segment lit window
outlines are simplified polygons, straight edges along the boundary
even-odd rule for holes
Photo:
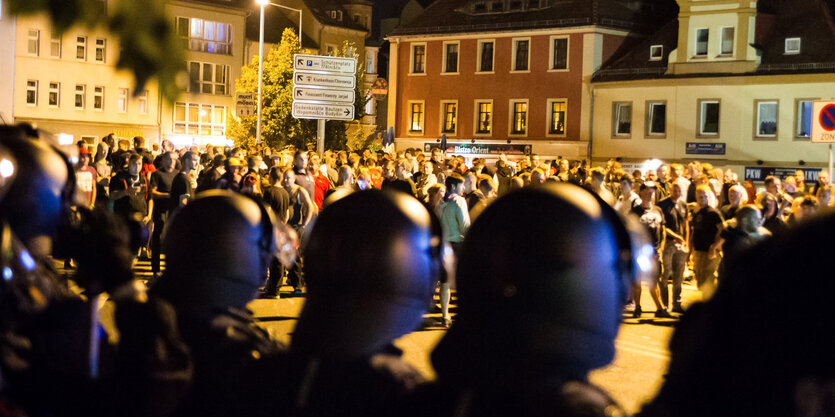
[[[666,102],[647,102],[647,136],[661,136],[666,134]]]
[[[514,43],[514,71],[527,71],[529,67],[529,40],[516,40]]]
[[[57,33],[53,32],[51,35],[50,44],[50,56],[56,58],[61,58],[62,44],[61,35]]]
[[[198,135],[209,136],[225,136],[226,116],[226,107],[224,106],[177,102],[174,110],[174,134],[181,134]]]
[[[778,124],[778,101],[757,101],[757,114],[756,137],[776,137]]]
[[[410,126],[409,128],[410,132],[423,132],[423,116],[424,112],[423,103],[419,102],[411,102],[410,105]]]
[[[511,101],[511,127],[510,134],[517,135],[524,135],[527,131],[527,120],[528,106],[527,102],[519,101]]]
[[[128,90],[129,89],[125,88],[118,89],[117,102],[117,111],[120,113],[127,113],[128,103]]]
[[[719,134],[720,106],[720,102],[717,100],[699,100],[699,135],[706,136],[715,136]]]
[[[137,97],[137,107],[139,114],[148,114],[148,90],[143,90]]]
[[[809,100],[800,100],[797,104],[797,113],[796,118],[797,122],[796,131],[796,137],[808,138],[811,134],[812,118],[812,111],[813,101]]]
[[[476,103],[477,114],[476,117],[477,121],[476,132],[478,134],[490,134],[492,130],[492,102],[488,101],[481,101]]]
[[[59,107],[60,103],[60,83],[54,82],[49,82],[48,99],[48,106],[55,108]]]
[[[458,53],[459,45],[456,43],[452,43],[448,44],[445,44],[445,73],[458,73]]]
[[[734,39],[735,29],[732,27],[723,27],[721,30],[721,34],[720,55],[732,55],[734,51]]]
[[[708,51],[709,31],[708,29],[696,29],[696,41],[695,56],[700,57],[707,56]]]
[[[28,80],[26,90],[26,104],[32,106],[37,106],[38,94],[38,80]]]
[[[443,120],[443,124],[441,133],[445,133],[454,134],[457,128],[457,103],[453,102],[442,102]]]
[[[29,29],[28,34],[27,51],[29,55],[33,55],[38,56],[39,52],[40,31],[36,29]]]
[[[101,111],[104,109],[104,93],[105,87],[101,86],[94,86],[94,110]]]
[[[425,51],[426,46],[421,44],[422,45],[412,45],[412,73],[417,74],[421,74],[425,73]]]
[[[801,38],[798,37],[794,38],[785,38],[785,55],[798,54],[801,52]]]
[[[105,39],[96,39],[95,60],[96,62],[105,63],[105,51],[106,53],[105,46],[106,42]]]
[[[204,19],[178,17],[175,21],[177,26],[177,34],[184,40],[189,50],[194,51],[211,53],[225,55],[232,55],[232,49],[231,24],[223,23],[202,20]]]
[[[86,85],[76,85],[75,88],[74,104],[76,110],[84,110],[86,106]]]
[[[552,42],[552,60],[551,69],[556,70],[563,70],[568,68],[568,38],[554,38]]]
[[[632,103],[625,103],[614,103],[613,132],[615,136],[626,136],[631,135],[632,107]]]
[[[76,48],[76,59],[81,60],[86,60],[86,46],[87,38],[82,36],[77,37]]]
[[[549,126],[548,133],[552,135],[565,135],[566,113],[566,102],[561,100],[549,100]]]
[[[663,45],[652,45],[650,48],[650,61],[659,61],[663,59]]]

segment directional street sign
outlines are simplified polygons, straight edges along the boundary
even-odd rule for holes
[[[294,70],[319,71],[326,71],[331,73],[356,75],[356,60],[353,58],[347,58],[324,56],[300,54],[294,55]]]
[[[352,104],[348,105],[334,105],[313,103],[295,102],[293,104],[292,116],[296,118],[309,119],[346,120],[354,120],[354,107]]]
[[[326,89],[306,87],[295,87],[294,89],[293,96],[294,100],[306,100],[333,103],[338,103],[353,104],[355,100],[355,94],[354,90],[342,89]]]
[[[342,88],[351,89],[355,88],[356,80],[353,75],[339,75],[323,74],[308,72],[296,71],[294,74],[294,84],[298,86],[303,85]]]
[[[835,143],[835,101],[817,101],[813,102],[812,117],[811,142],[816,143]]]

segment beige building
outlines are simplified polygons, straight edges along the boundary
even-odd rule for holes
[[[627,163],[655,157],[667,161],[708,160],[719,166],[733,168],[742,175],[744,167],[822,167],[828,159],[827,146],[810,143],[811,101],[835,98],[835,34],[825,22],[821,3],[814,0],[776,1],[720,1],[678,0],[680,15],[620,59],[597,72],[591,85],[594,98],[591,153],[594,159],[622,158]]]
[[[0,0],[0,39],[4,40],[0,45],[0,124],[10,124],[14,122],[13,115],[14,89],[14,60],[16,41],[16,31],[15,18],[8,13],[8,3]]]

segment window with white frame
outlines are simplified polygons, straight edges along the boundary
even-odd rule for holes
[[[368,52],[366,55],[366,73],[369,74],[376,74],[377,72],[377,64],[376,66],[377,55],[376,53]]]
[[[529,71],[529,60],[530,56],[529,51],[530,39],[518,39],[513,41],[513,71]]]
[[[120,113],[127,113],[128,107],[128,88],[119,88],[117,96],[117,111]]]
[[[477,100],[475,103],[475,133],[481,135],[489,135],[492,131],[493,109],[493,104],[492,100]]]
[[[372,116],[376,114],[376,100],[369,96],[366,103],[365,108],[365,112],[367,116]]]
[[[560,136],[565,135],[566,131],[566,121],[567,103],[565,99],[549,99],[547,103],[548,107],[548,134]]]
[[[459,43],[455,42],[456,43],[444,43],[444,73],[458,73],[458,67]]]
[[[649,60],[652,61],[659,61],[663,59],[663,45],[651,45],[650,48],[650,56]]]
[[[76,85],[75,88],[74,105],[76,110],[84,110],[86,106],[86,85]]]
[[[735,27],[722,27],[720,33],[720,55],[733,55],[734,50]]]
[[[441,134],[455,134],[457,131],[457,121],[458,109],[457,102],[453,101],[442,101],[441,105],[442,119]]]
[[[412,74],[425,74],[426,48],[426,44],[412,44],[411,47],[412,52],[411,57],[412,62],[411,69]]]
[[[550,70],[564,70],[568,68],[568,37],[555,37],[551,39],[551,49],[550,53],[551,57],[551,63]]]
[[[28,29],[27,53],[30,55],[39,56],[40,36],[40,31],[36,29]]]
[[[785,38],[785,45],[784,54],[787,55],[799,54],[801,51],[801,38],[797,37],[792,38]]]
[[[812,116],[812,112],[813,100],[797,100],[796,117],[796,124],[795,137],[800,138],[808,138],[811,136]]]
[[[56,32],[52,32],[50,40],[50,56],[54,58],[61,58],[62,48],[62,38],[60,34]]]
[[[101,63],[105,63],[106,51],[106,39],[95,39],[95,61]]]
[[[494,64],[494,46],[495,44],[493,40],[487,41],[478,41],[478,55],[477,60],[478,64],[477,72],[493,72]]]
[[[708,53],[709,29],[705,28],[701,28],[695,30],[695,57],[706,57]]]
[[[60,106],[60,83],[56,82],[50,82],[48,92],[48,107],[56,108]]]
[[[87,38],[83,36],[76,37],[76,60],[86,60],[86,56]]]
[[[719,134],[720,122],[720,100],[709,99],[707,100],[698,100],[698,107],[699,112],[698,123],[698,136],[716,136]]]
[[[144,90],[136,97],[137,101],[137,107],[139,114],[148,114],[148,90]]]
[[[419,133],[423,132],[424,120],[424,102],[413,101],[409,103],[409,131],[413,133]]]
[[[93,100],[94,98],[93,106],[94,110],[99,111],[103,111],[104,107],[104,96],[105,86],[95,86],[94,89]]]
[[[192,51],[203,52],[225,55],[232,55],[232,38],[231,34],[232,28],[231,24],[211,21],[196,18],[178,17],[176,19],[177,33],[187,45],[188,49]]]
[[[519,100],[510,100],[510,135],[523,135],[527,134],[528,120],[528,102]]]
[[[27,80],[26,93],[26,104],[30,106],[37,106],[38,100],[38,80]]]
[[[774,138],[777,136],[778,120],[778,101],[774,100],[756,100],[756,115],[757,115],[755,136],[762,138]]]
[[[658,137],[666,135],[666,101],[647,101],[646,118],[646,135],[651,136]]]
[[[174,134],[182,134],[208,136],[225,136],[226,122],[226,107],[217,105],[202,104],[182,102],[176,102],[174,112]]]
[[[218,95],[227,95],[229,91],[228,85],[229,79],[230,67],[222,65],[216,64],[196,62],[189,62],[189,92]]]
[[[613,105],[613,136],[620,136],[627,137],[631,135],[632,109],[632,102],[615,102]]]

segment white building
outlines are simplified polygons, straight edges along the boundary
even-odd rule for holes
[[[15,18],[8,13],[8,7],[7,2],[0,0],[0,37],[3,41],[0,44],[0,124],[9,124],[13,123],[13,103],[14,81],[15,25]]]

